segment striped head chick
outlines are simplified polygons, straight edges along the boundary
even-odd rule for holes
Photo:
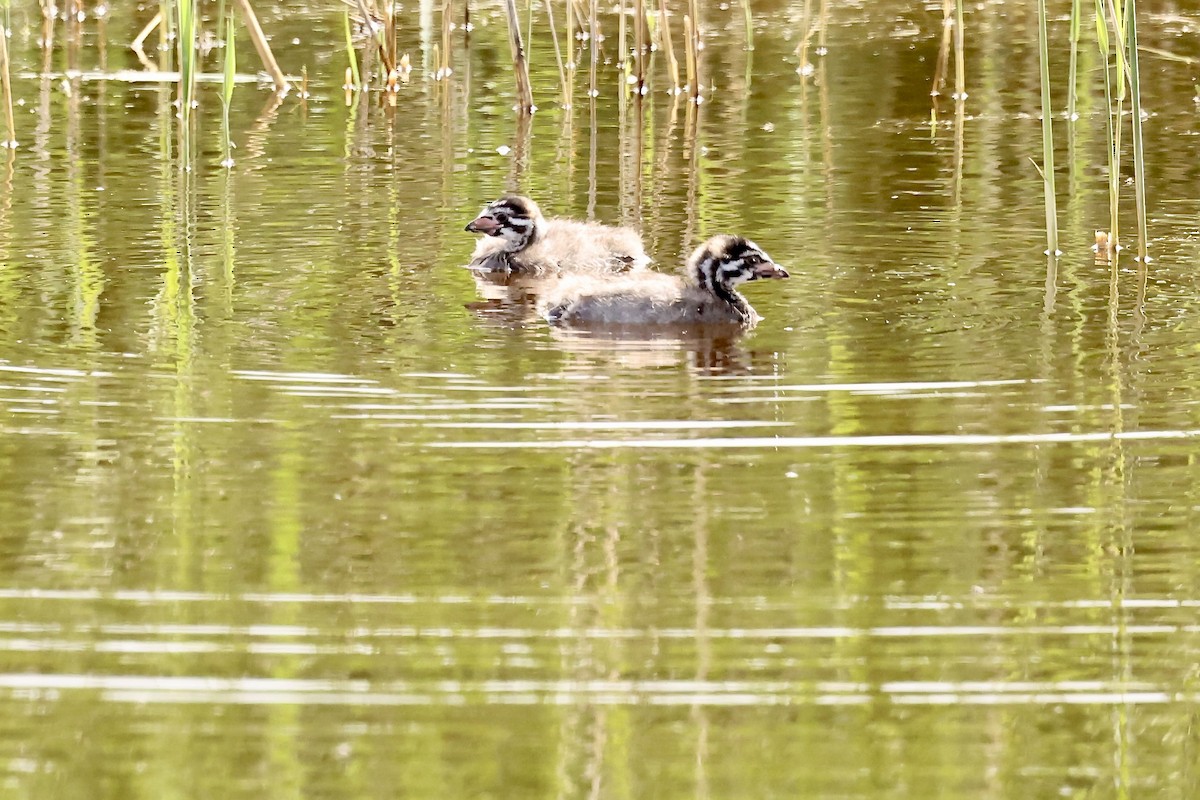
[[[696,249],[688,259],[686,273],[692,278],[699,289],[710,293],[730,306],[737,316],[747,322],[756,319],[755,311],[735,288],[740,284],[750,281],[764,279],[787,279],[790,273],[773,262],[770,256],[753,242],[741,236],[721,234],[712,237]]]
[[[524,250],[539,240],[544,232],[545,220],[537,204],[530,198],[517,195],[507,195],[487,204],[477,217],[465,226],[465,231],[479,233],[503,239],[503,253],[511,254]]]

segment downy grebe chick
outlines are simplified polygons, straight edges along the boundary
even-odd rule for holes
[[[625,272],[641,269],[650,262],[638,234],[633,229],[555,218],[545,219],[536,203],[527,197],[514,195],[502,197],[488,204],[474,220],[466,225],[466,231],[485,234],[477,244],[468,268],[486,272],[513,272],[546,275],[569,273],[599,274]]]
[[[696,249],[688,260],[685,271],[690,280],[648,271],[627,276],[607,278],[567,277],[544,293],[538,307],[539,313],[550,322],[580,327],[593,326],[663,326],[718,325],[754,326],[761,318],[735,287],[747,281],[790,277],[761,248],[741,236],[719,235],[713,237]]]

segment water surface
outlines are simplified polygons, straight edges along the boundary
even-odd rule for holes
[[[1143,61],[1153,263],[1096,263],[1089,244],[1108,222],[1099,59],[1086,51],[1080,121],[1058,125],[1063,258],[1044,256],[1036,58],[1032,10],[990,3],[968,13],[968,100],[961,119],[945,96],[932,122],[929,90],[941,35],[940,5],[833,5],[812,74],[798,75],[795,49],[807,25],[799,4],[756,2],[754,51],[746,51],[740,6],[703,9],[705,101],[698,109],[669,94],[661,52],[644,100],[620,98],[612,16],[594,105],[582,69],[572,110],[556,103],[558,72],[544,32],[531,47],[537,115],[517,121],[500,6],[473,6],[470,42],[455,32],[450,81],[426,78],[438,32],[409,11],[399,36],[417,68],[391,109],[375,94],[344,102],[341,10],[289,4],[260,10],[287,72],[309,71],[312,97],[274,102],[266,89],[239,86],[231,110],[236,166],[220,168],[218,89],[202,86],[188,171],[169,86],[60,73],[137,68],[126,46],[150,15],[127,7],[57,28],[47,56],[37,7],[12,9],[19,148],[0,165],[0,782],[11,797],[1110,797],[1195,797],[1200,484],[1194,461],[1199,427],[1195,108],[1187,65],[1149,55]],[[462,228],[484,202],[509,189],[531,193],[552,213],[637,225],[660,269],[672,270],[700,239],[726,230],[754,237],[793,277],[746,289],[765,322],[748,334],[618,339],[551,330],[514,296],[483,295],[462,266],[474,243]],[[1147,10],[1143,44],[1184,54],[1200,18],[1161,3]],[[248,41],[237,42],[244,70],[255,65]]]

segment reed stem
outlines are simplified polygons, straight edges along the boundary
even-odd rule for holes
[[[599,9],[598,0],[591,0],[589,6],[589,41],[590,55],[589,78],[589,97],[594,99],[598,96],[597,75],[599,60]]]
[[[619,57],[618,64],[622,85],[622,95],[626,90],[628,85],[627,80],[630,71],[629,56],[627,42],[627,12],[625,0],[618,0],[617,12],[618,16],[618,51]]]
[[[745,49],[748,51],[754,51],[754,38],[752,12],[750,7],[749,0],[742,0],[741,4],[743,11],[745,35]]]
[[[348,8],[344,13],[344,29],[347,54],[351,79],[350,84],[355,89],[361,88],[362,85],[357,56],[353,43],[352,30]]]
[[[1043,181],[1045,197],[1047,252],[1052,255],[1058,255],[1058,238],[1054,173],[1054,150],[1050,88],[1046,4],[1046,0],[1038,0],[1039,44],[1041,86],[1043,153]]]
[[[16,127],[12,99],[8,41],[8,4],[4,3],[5,18],[0,25],[0,80],[2,84],[4,108],[7,130],[7,137],[0,145],[11,150],[17,148]]]
[[[965,41],[963,0],[956,0],[954,31],[955,37],[955,99],[960,102],[965,102],[967,95],[965,84]]]
[[[669,70],[672,82],[673,94],[678,94],[681,89],[678,61],[675,54],[672,40],[666,0],[659,0],[660,29],[662,38],[667,55]]]
[[[943,0],[943,32],[930,93],[932,97],[937,98],[941,93],[945,80],[949,60],[950,46],[954,33],[953,0]],[[935,99],[934,104],[935,119],[937,106]]]
[[[561,50],[553,13],[553,0],[544,0],[549,26],[554,47],[556,62],[559,73],[564,107],[568,107],[569,102],[567,86],[568,82],[566,70],[564,66]]]
[[[634,12],[636,29],[635,36],[636,58],[636,85],[637,93],[640,97],[645,91],[645,64],[648,50],[647,43],[648,36],[646,14],[646,0],[634,0]]]
[[[451,62],[451,22],[453,18],[453,5],[452,0],[444,0],[443,4],[441,21],[442,33],[442,50],[438,73],[440,78],[448,78],[452,73]]]
[[[574,0],[566,0],[565,4],[566,8],[566,62],[565,66],[567,79],[564,83],[564,106],[569,109],[573,106],[573,95],[574,79],[576,71]],[[547,0],[549,4],[554,0]]]
[[[516,76],[518,100],[518,109],[523,114],[531,114],[534,109],[527,62],[525,52],[515,0],[505,0],[505,8],[507,16],[511,55]]]
[[[692,18],[686,13],[683,18],[684,31],[687,87],[691,97],[695,99],[699,93],[698,87],[697,64]]]
[[[1144,148],[1142,128],[1142,113],[1140,101],[1140,78],[1136,16],[1136,0],[1125,0],[1128,4],[1126,9],[1127,41],[1131,107],[1134,171],[1135,202],[1138,224],[1138,257],[1144,264],[1148,259],[1148,231],[1146,209],[1144,164]]]
[[[687,0],[691,11],[690,15],[691,33],[690,39],[691,43],[694,83],[693,82],[692,98],[699,103],[701,95],[701,79],[699,63],[699,52],[701,44],[700,19],[698,0]]]
[[[190,113],[194,94],[196,54],[196,0],[178,0],[177,5],[179,39],[178,43],[180,71],[179,99],[180,103],[180,114],[185,126],[190,118]]]
[[[1097,42],[1103,59],[1104,75],[1109,191],[1110,230],[1105,241],[1110,252],[1116,252],[1120,248],[1119,231],[1119,197],[1120,193],[1119,170],[1120,136],[1120,108],[1119,91],[1114,97],[1113,86],[1113,70],[1118,70],[1124,57],[1118,52],[1114,66],[1110,68],[1109,61],[1112,52],[1108,32],[1105,0],[1096,0],[1096,22]]]
[[[233,167],[232,147],[230,129],[230,108],[234,90],[236,71],[236,54],[235,29],[232,17],[227,17],[226,22],[224,67],[222,91],[222,135],[224,155],[221,165],[227,168]]]
[[[249,0],[235,0],[246,24],[249,35],[267,72],[271,75],[278,93],[282,94],[288,92],[289,84],[277,62]],[[370,24],[369,17],[366,24]]]
[[[1068,81],[1067,119],[1072,122],[1078,119],[1078,115],[1076,111],[1077,99],[1078,53],[1081,30],[1081,12],[1082,0],[1072,0],[1070,23],[1070,51]]]
[[[143,65],[148,69],[154,70],[158,69],[157,65],[150,62],[144,51],[144,42],[151,32],[162,23],[163,15],[161,9],[155,15],[143,28],[130,44],[130,48],[135,54]]]

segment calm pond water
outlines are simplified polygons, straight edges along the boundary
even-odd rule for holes
[[[1101,73],[1090,41],[1081,58],[1080,120],[1057,125],[1063,258],[1045,258],[1033,4],[987,3],[968,8],[965,115],[945,96],[933,121],[929,91],[942,33],[940,3],[832,4],[812,74],[797,75],[806,3],[755,2],[754,51],[746,51],[741,8],[703,4],[705,102],[698,109],[669,95],[661,51],[645,99],[620,101],[614,16],[607,13],[599,98],[589,104],[581,68],[574,109],[563,111],[541,11],[531,52],[537,112],[528,126],[516,120],[501,4],[479,3],[469,43],[455,31],[449,81],[427,80],[439,34],[432,1],[405,13],[399,44],[417,67],[390,110],[374,95],[345,104],[341,7],[264,4],[260,11],[285,71],[310,73],[308,101],[241,85],[232,104],[235,168],[221,169],[218,89],[201,86],[191,171],[184,170],[171,86],[90,75],[139,66],[127,45],[153,13],[130,5],[57,27],[47,56],[37,4],[14,4],[12,48],[19,143],[0,166],[0,791],[13,798],[1196,797],[1200,792],[1200,477],[1195,436],[1200,435],[1200,127],[1191,65],[1146,52],[1143,67],[1153,264],[1095,262],[1092,231],[1109,227]],[[550,213],[637,225],[660,269],[672,270],[700,239],[725,230],[753,236],[793,277],[746,289],[765,321],[747,336],[627,339],[553,331],[514,296],[478,289],[463,265],[475,242],[462,226],[505,189],[533,194]],[[1200,15],[1192,3],[1144,5],[1142,44],[1195,58]],[[1066,5],[1056,4],[1054,79],[1065,85]],[[241,70],[258,68],[247,39],[238,39]]]

